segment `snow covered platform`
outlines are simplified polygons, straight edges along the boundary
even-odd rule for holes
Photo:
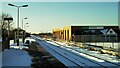
[[[28,47],[23,45],[28,45],[26,44],[20,43],[18,47],[17,44],[12,44],[10,45],[10,49],[28,49]]]
[[[23,46],[28,44],[22,43],[22,39],[18,39],[20,40],[19,46],[18,47],[16,42],[14,45],[14,40],[10,40],[10,49],[6,49],[2,52],[0,52],[0,61],[1,59],[0,64],[0,68],[2,65],[2,68],[20,68],[18,67],[23,68],[31,68],[32,61],[31,60],[32,57],[28,56],[30,55],[23,49],[28,49],[28,46]],[[30,38],[26,38],[25,41],[28,40],[29,40],[31,44],[32,41],[36,41]]]
[[[9,67],[13,68],[17,67],[21,67],[24,68],[22,67],[26,68],[30,68],[30,66],[32,62],[31,63],[31,58],[26,51],[22,50],[11,49],[9,50],[7,49],[3,51],[2,56],[2,67],[5,68],[3,67],[8,67],[9,68]]]
[[[14,45],[14,40],[10,40],[10,48],[17,49],[28,49],[28,45],[27,47],[28,44],[24,43],[22,43],[22,39],[19,39],[19,43],[20,42],[18,47],[16,42]],[[29,40],[30,44],[33,42],[37,42],[35,40],[30,37],[27,37],[25,40],[25,42]]]

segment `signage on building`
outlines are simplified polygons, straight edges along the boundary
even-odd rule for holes
[[[89,29],[104,29],[104,27],[102,26],[90,26]]]
[[[116,32],[115,33],[113,29],[110,29],[107,33],[107,35],[117,35]]]

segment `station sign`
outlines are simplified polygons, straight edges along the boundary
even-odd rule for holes
[[[102,26],[89,26],[89,29],[104,29],[104,27]]]

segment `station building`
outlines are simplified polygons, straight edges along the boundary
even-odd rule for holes
[[[53,29],[53,37],[57,40],[74,41],[85,42],[116,42],[120,41],[120,31],[119,26],[68,26],[66,27]]]

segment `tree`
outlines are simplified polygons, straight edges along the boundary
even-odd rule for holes
[[[0,30],[2,30],[2,50],[7,49],[5,48],[9,48],[9,39],[10,41],[9,37],[10,38],[7,31],[8,27],[8,23],[9,25],[10,30],[11,30],[13,23],[14,22],[9,22],[4,20],[4,18],[12,18],[12,16],[8,14],[4,13],[3,12],[0,16],[0,20],[1,18],[0,23]]]
[[[0,23],[0,27],[2,27],[0,29],[3,30],[7,30],[8,24],[7,26],[8,22],[3,20],[5,19],[3,18],[11,18],[12,16],[6,13],[2,13],[0,16],[1,20],[2,19]],[[13,29],[12,24],[13,26],[13,22],[9,22],[10,30]]]

